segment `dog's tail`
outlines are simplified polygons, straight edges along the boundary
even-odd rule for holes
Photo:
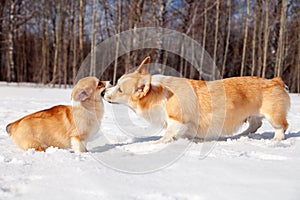
[[[277,83],[277,84],[284,88],[286,88],[284,89],[288,92],[289,90],[288,86],[284,83],[281,77],[276,77],[271,80]]]
[[[12,132],[12,123],[8,124],[6,127],[6,132],[9,133],[7,134],[11,136]]]

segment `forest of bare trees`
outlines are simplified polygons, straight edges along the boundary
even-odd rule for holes
[[[254,75],[269,78],[281,76],[289,87],[291,92],[300,92],[300,0],[294,0],[156,0],[128,0],[55,0],[51,1],[43,0],[0,0],[0,81],[17,82],[31,82],[63,85],[72,84],[83,60],[97,44],[118,33],[135,28],[144,27],[162,27],[178,31],[198,41],[212,57],[223,77]],[[145,56],[150,55],[153,61],[163,63],[173,67],[186,77],[193,78],[199,78],[199,76],[186,60],[169,52],[154,50],[133,51],[121,57],[115,57],[119,61],[112,64],[105,74],[105,79],[115,80],[132,66],[137,65]]]

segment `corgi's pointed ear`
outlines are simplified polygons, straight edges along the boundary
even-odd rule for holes
[[[91,89],[89,88],[81,89],[77,89],[75,88],[72,93],[72,95],[71,95],[73,100],[76,101],[84,101],[90,97],[92,93]]]
[[[151,85],[151,75],[149,74],[145,75],[143,75],[143,77],[139,80],[135,95],[138,99],[140,99],[145,96],[146,96],[150,89]]]
[[[141,63],[137,69],[136,70],[137,73],[146,74],[148,74],[148,67],[144,65],[146,65],[150,63],[150,56],[147,56]]]

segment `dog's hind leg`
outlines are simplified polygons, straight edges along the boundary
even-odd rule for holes
[[[254,133],[261,127],[262,123],[262,117],[255,116],[251,116],[247,118],[247,120],[249,124],[248,128],[243,132],[240,134],[247,135],[250,133]]]
[[[267,118],[274,128],[275,129],[275,133],[273,139],[279,141],[285,139],[285,133],[288,127],[288,123],[286,119],[286,116],[277,114],[275,115],[271,115],[267,116]]]
[[[26,150],[31,149],[35,149],[37,151],[45,151],[47,147],[45,146],[47,145],[42,145],[41,142],[38,141],[32,138],[23,138],[21,142],[14,141],[23,149]]]
[[[47,146],[42,143],[39,139],[34,137],[33,135],[29,134],[23,130],[21,130],[19,129],[11,134],[12,140],[20,147],[25,151],[29,149],[34,149],[37,151],[44,151],[46,150]]]
[[[249,135],[250,133],[254,133],[261,127],[262,123],[262,117],[254,116],[249,116],[247,119],[247,121],[249,124],[247,129],[241,133],[237,135],[234,136],[234,138],[240,138],[240,137]]]
[[[282,99],[280,102],[279,99],[276,103],[274,102],[267,104],[261,109],[261,112],[271,124],[275,130],[275,133],[273,139],[279,141],[285,139],[285,133],[288,127],[287,116],[287,109],[288,111],[290,105],[288,96],[286,96],[286,99]]]

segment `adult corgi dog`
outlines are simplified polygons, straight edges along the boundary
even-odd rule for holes
[[[267,79],[256,77],[236,77],[213,81],[190,80],[190,79],[168,76],[148,74],[147,65],[150,61],[150,57],[146,57],[135,72],[123,75],[118,81],[116,85],[106,90],[104,98],[107,102],[124,104],[130,107],[140,116],[151,122],[166,127],[164,136],[154,143],[166,143],[180,137],[207,139],[216,139],[220,136],[226,136],[231,135],[240,128],[243,123],[249,121],[249,128],[240,134],[244,135],[255,132],[262,124],[262,118],[266,118],[275,129],[274,140],[281,140],[285,138],[285,132],[288,128],[288,124],[286,119],[290,104],[290,99],[284,83],[280,78]]]
[[[101,95],[109,85],[109,83],[105,81],[100,81],[95,77],[87,77],[78,81],[72,92],[71,97],[74,104],[73,106],[62,105],[58,105],[51,108],[36,112],[28,115],[14,122],[7,125],[6,129],[8,133],[12,138],[15,143],[25,150],[32,148],[38,151],[45,151],[46,148],[51,146],[61,148],[71,148],[76,152],[85,152],[86,150],[85,145],[90,136],[98,131],[103,113],[103,104]]]

